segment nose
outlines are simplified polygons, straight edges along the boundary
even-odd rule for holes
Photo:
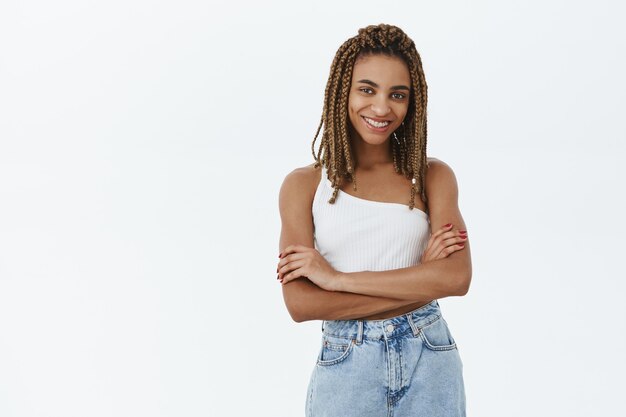
[[[377,96],[371,105],[371,108],[375,115],[380,117],[384,116],[390,112],[390,106],[388,105],[387,98],[382,95]]]

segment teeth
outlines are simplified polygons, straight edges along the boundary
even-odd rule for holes
[[[366,117],[364,117],[365,121],[375,127],[380,128],[387,126],[390,122],[378,122],[373,120]]]

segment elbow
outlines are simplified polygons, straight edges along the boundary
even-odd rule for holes
[[[300,323],[306,320],[304,315],[300,308],[295,304],[286,300],[285,304],[287,308],[287,310],[292,320],[297,323]]]
[[[294,311],[289,311],[291,317],[293,321],[297,323],[301,323],[307,321],[314,320],[315,318],[306,312],[302,310],[296,310]]]
[[[303,312],[296,308],[289,308],[288,306],[288,309],[290,316],[294,322],[299,323],[309,320]]]
[[[319,313],[315,295],[316,291],[316,287],[307,279],[303,280],[294,280],[283,286],[283,296],[284,302],[291,318],[294,322],[299,323],[306,321],[315,320],[319,319]]]
[[[294,322],[299,323],[310,320],[313,320],[308,313],[306,308],[305,303],[301,302],[295,297],[293,298],[289,297],[285,297],[285,304],[287,308],[289,314],[291,318]]]
[[[453,290],[453,294],[457,296],[464,296],[468,293],[471,281],[471,271],[466,272],[468,273],[463,274],[455,280],[455,284]]]

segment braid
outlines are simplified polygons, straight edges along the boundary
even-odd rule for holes
[[[348,101],[354,64],[361,55],[370,54],[382,54],[399,57],[404,60],[408,67],[411,80],[411,94],[408,112],[401,127],[402,136],[394,131],[399,140],[399,144],[395,139],[390,140],[390,148],[395,171],[411,180],[409,208],[413,209],[418,190],[421,201],[427,202],[424,184],[427,162],[426,148],[427,144],[427,88],[420,55],[417,51],[414,42],[398,27],[385,24],[378,24],[359,29],[357,35],[344,42],[339,48],[334,56],[324,94],[324,104],[321,120],[311,146],[316,168],[322,165],[328,170],[327,175],[334,189],[329,203],[334,204],[343,180],[351,180],[355,191],[357,187],[354,163],[351,150],[350,136],[347,124],[348,116]],[[322,136],[318,152],[315,154],[315,143],[321,130]]]

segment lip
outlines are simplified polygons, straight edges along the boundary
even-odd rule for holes
[[[377,122],[387,122],[387,121],[391,122],[391,120],[387,119],[383,119],[375,117],[366,116],[362,116],[360,117],[365,117],[369,119],[371,119]]]
[[[392,124],[391,121],[383,119],[374,118],[368,117],[367,118],[374,120],[378,122],[383,122],[388,121],[389,123],[388,125],[382,128],[378,128],[371,125],[365,120],[365,116],[360,116],[363,122],[368,129],[375,132],[385,132],[389,129]]]

